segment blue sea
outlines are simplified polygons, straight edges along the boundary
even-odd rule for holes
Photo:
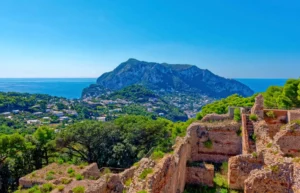
[[[5,92],[9,92],[14,91],[12,92],[35,93],[46,94],[63,97],[70,98],[80,98],[82,90],[92,84],[96,82],[96,78],[36,78],[17,78],[1,79],[0,77],[0,91]],[[269,86],[274,85],[280,86],[284,85],[284,84],[287,79],[235,79],[245,84],[249,87],[256,92],[262,92],[266,90]]]
[[[71,99],[80,98],[81,96],[82,90],[92,84],[96,83],[96,78],[7,78],[0,78],[0,92],[15,92],[30,93],[47,94],[55,96],[63,97]]]

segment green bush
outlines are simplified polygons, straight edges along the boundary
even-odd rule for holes
[[[66,178],[62,178],[61,182],[63,183],[61,184],[69,184],[72,180],[73,179]]]
[[[68,168],[67,173],[70,174],[75,172],[76,171],[72,168]]]
[[[213,146],[213,144],[211,140],[209,138],[207,141],[203,142],[205,148],[211,149]]]
[[[215,184],[220,187],[228,188],[228,183],[226,177],[220,174],[221,173],[216,173],[214,179]]]
[[[63,191],[65,187],[65,185],[58,185],[57,188],[59,191]]]
[[[270,111],[266,112],[267,117],[275,119],[276,117],[275,113],[273,112],[275,111]]]
[[[51,174],[47,174],[45,180],[49,181],[55,179],[55,177]]]
[[[240,127],[236,132],[237,136],[242,136],[242,129],[244,128]]]
[[[240,108],[235,108],[234,111],[234,120],[238,122],[242,121],[241,120],[241,115]]]
[[[279,169],[278,165],[272,165],[274,166],[270,166],[271,171],[276,173],[277,171],[278,173]]]
[[[154,171],[150,168],[146,168],[148,169],[144,169],[142,173],[140,174],[139,178],[141,179],[145,179],[148,175],[149,174],[150,174]]]
[[[130,186],[132,182],[132,178],[130,178],[125,181],[125,186],[129,187]]]
[[[41,188],[40,187],[41,192],[46,192],[44,193],[50,192],[54,189],[54,185],[50,183],[46,183],[44,184],[43,184]]]
[[[163,152],[158,150],[159,151],[154,151],[151,156],[151,159],[156,160],[160,159],[164,157],[164,153]]]
[[[257,139],[257,137],[255,133],[254,133],[250,135],[250,139],[252,139],[255,143]]]
[[[252,113],[249,117],[250,120],[253,121],[257,121],[258,119],[257,115],[253,114]]]
[[[272,143],[268,143],[267,146],[267,148],[271,148],[272,147]]]
[[[72,189],[73,193],[84,193],[85,192],[85,188],[82,186],[78,186]]]
[[[220,193],[228,193],[228,190],[223,188],[220,190]]]
[[[79,181],[85,179],[83,178],[85,177],[80,174],[76,174],[75,176],[76,180],[78,180]]]
[[[60,158],[57,160],[57,162],[60,166],[61,165],[64,163],[64,160]]]

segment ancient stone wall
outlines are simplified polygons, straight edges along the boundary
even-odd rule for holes
[[[275,193],[287,193],[291,192],[291,188],[293,183],[293,176],[292,178],[293,170],[293,165],[290,163],[278,163],[276,164],[270,165],[270,166],[260,170],[254,170],[249,177],[245,181],[245,187],[244,192],[247,193],[270,192]]]
[[[293,124],[288,126],[287,125],[284,129],[283,127],[280,132],[276,134],[274,138],[274,142],[280,147],[280,149],[284,154],[295,157],[300,156],[300,126],[297,124]]]
[[[214,180],[214,166],[210,164],[203,164],[203,166],[199,167],[187,167],[186,178],[186,184],[199,185],[205,185],[211,187],[215,186],[214,185],[213,178]]]
[[[300,110],[292,110],[288,111],[288,119],[289,123],[292,123],[293,121],[300,120]]]
[[[239,131],[241,124],[234,121],[228,120],[229,121],[224,121],[212,123],[200,123],[187,131],[191,137],[190,141],[191,147],[191,161],[208,161],[216,163],[221,163],[225,161],[228,161],[229,157],[241,154],[242,150],[242,141],[241,137],[237,135],[238,130]]]
[[[244,182],[249,176],[251,171],[255,169],[259,169],[263,167],[263,160],[261,155],[259,156],[254,156],[250,154],[246,155],[242,155],[236,156],[230,158],[228,164],[228,183],[230,188],[235,189],[244,189]]]
[[[254,105],[251,110],[251,114],[253,114],[257,115],[259,119],[263,119],[264,117],[264,111],[263,113],[264,107],[264,100],[262,95],[260,93],[255,99],[255,101]]]
[[[211,122],[222,121],[232,119],[229,114],[218,114],[214,113],[212,114],[208,114],[204,117],[203,117],[201,121],[204,122]]]

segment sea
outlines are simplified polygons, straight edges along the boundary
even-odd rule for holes
[[[77,99],[81,97],[82,90],[87,87],[91,84],[96,84],[96,78],[0,78],[0,92],[16,92],[29,93],[50,94],[48,95],[63,97],[71,99]],[[235,79],[248,86],[255,92],[262,92],[266,90],[269,86],[274,85],[279,86],[283,86],[287,79],[249,79],[239,78]]]

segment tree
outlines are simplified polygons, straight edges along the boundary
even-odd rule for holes
[[[55,134],[54,129],[50,128],[46,126],[41,126],[43,127],[39,127],[33,135],[33,139],[31,139],[32,143],[34,144],[36,148],[35,147],[36,168],[41,168],[43,165],[43,161],[45,161],[45,164],[48,165],[49,163],[49,158],[54,157],[55,157],[54,153],[56,152],[54,138],[55,140]]]
[[[7,158],[17,156],[18,153],[25,149],[25,141],[23,137],[17,133],[10,135],[4,135],[0,136],[0,169],[2,165],[3,166],[4,163]]]
[[[105,163],[108,160],[106,159],[112,155],[107,152],[112,151],[112,145],[120,141],[120,135],[116,129],[112,124],[106,123],[108,124],[95,121],[82,121],[84,122],[77,123],[62,130],[57,138],[57,145],[60,147],[65,148],[64,151],[68,154],[79,158],[83,161],[85,161],[89,163],[96,162],[100,165]]]
[[[300,100],[298,100],[298,87],[300,83],[300,79],[288,79],[286,83],[283,88],[283,95],[284,97],[289,99],[290,102],[291,100],[291,105],[292,107],[296,107],[300,106]]]
[[[241,121],[241,113],[239,108],[235,108],[234,111],[234,120],[238,122]]]
[[[265,107],[272,108],[276,108],[278,107],[277,98],[282,94],[283,88],[278,86],[270,86],[263,95],[264,97],[264,103]]]

